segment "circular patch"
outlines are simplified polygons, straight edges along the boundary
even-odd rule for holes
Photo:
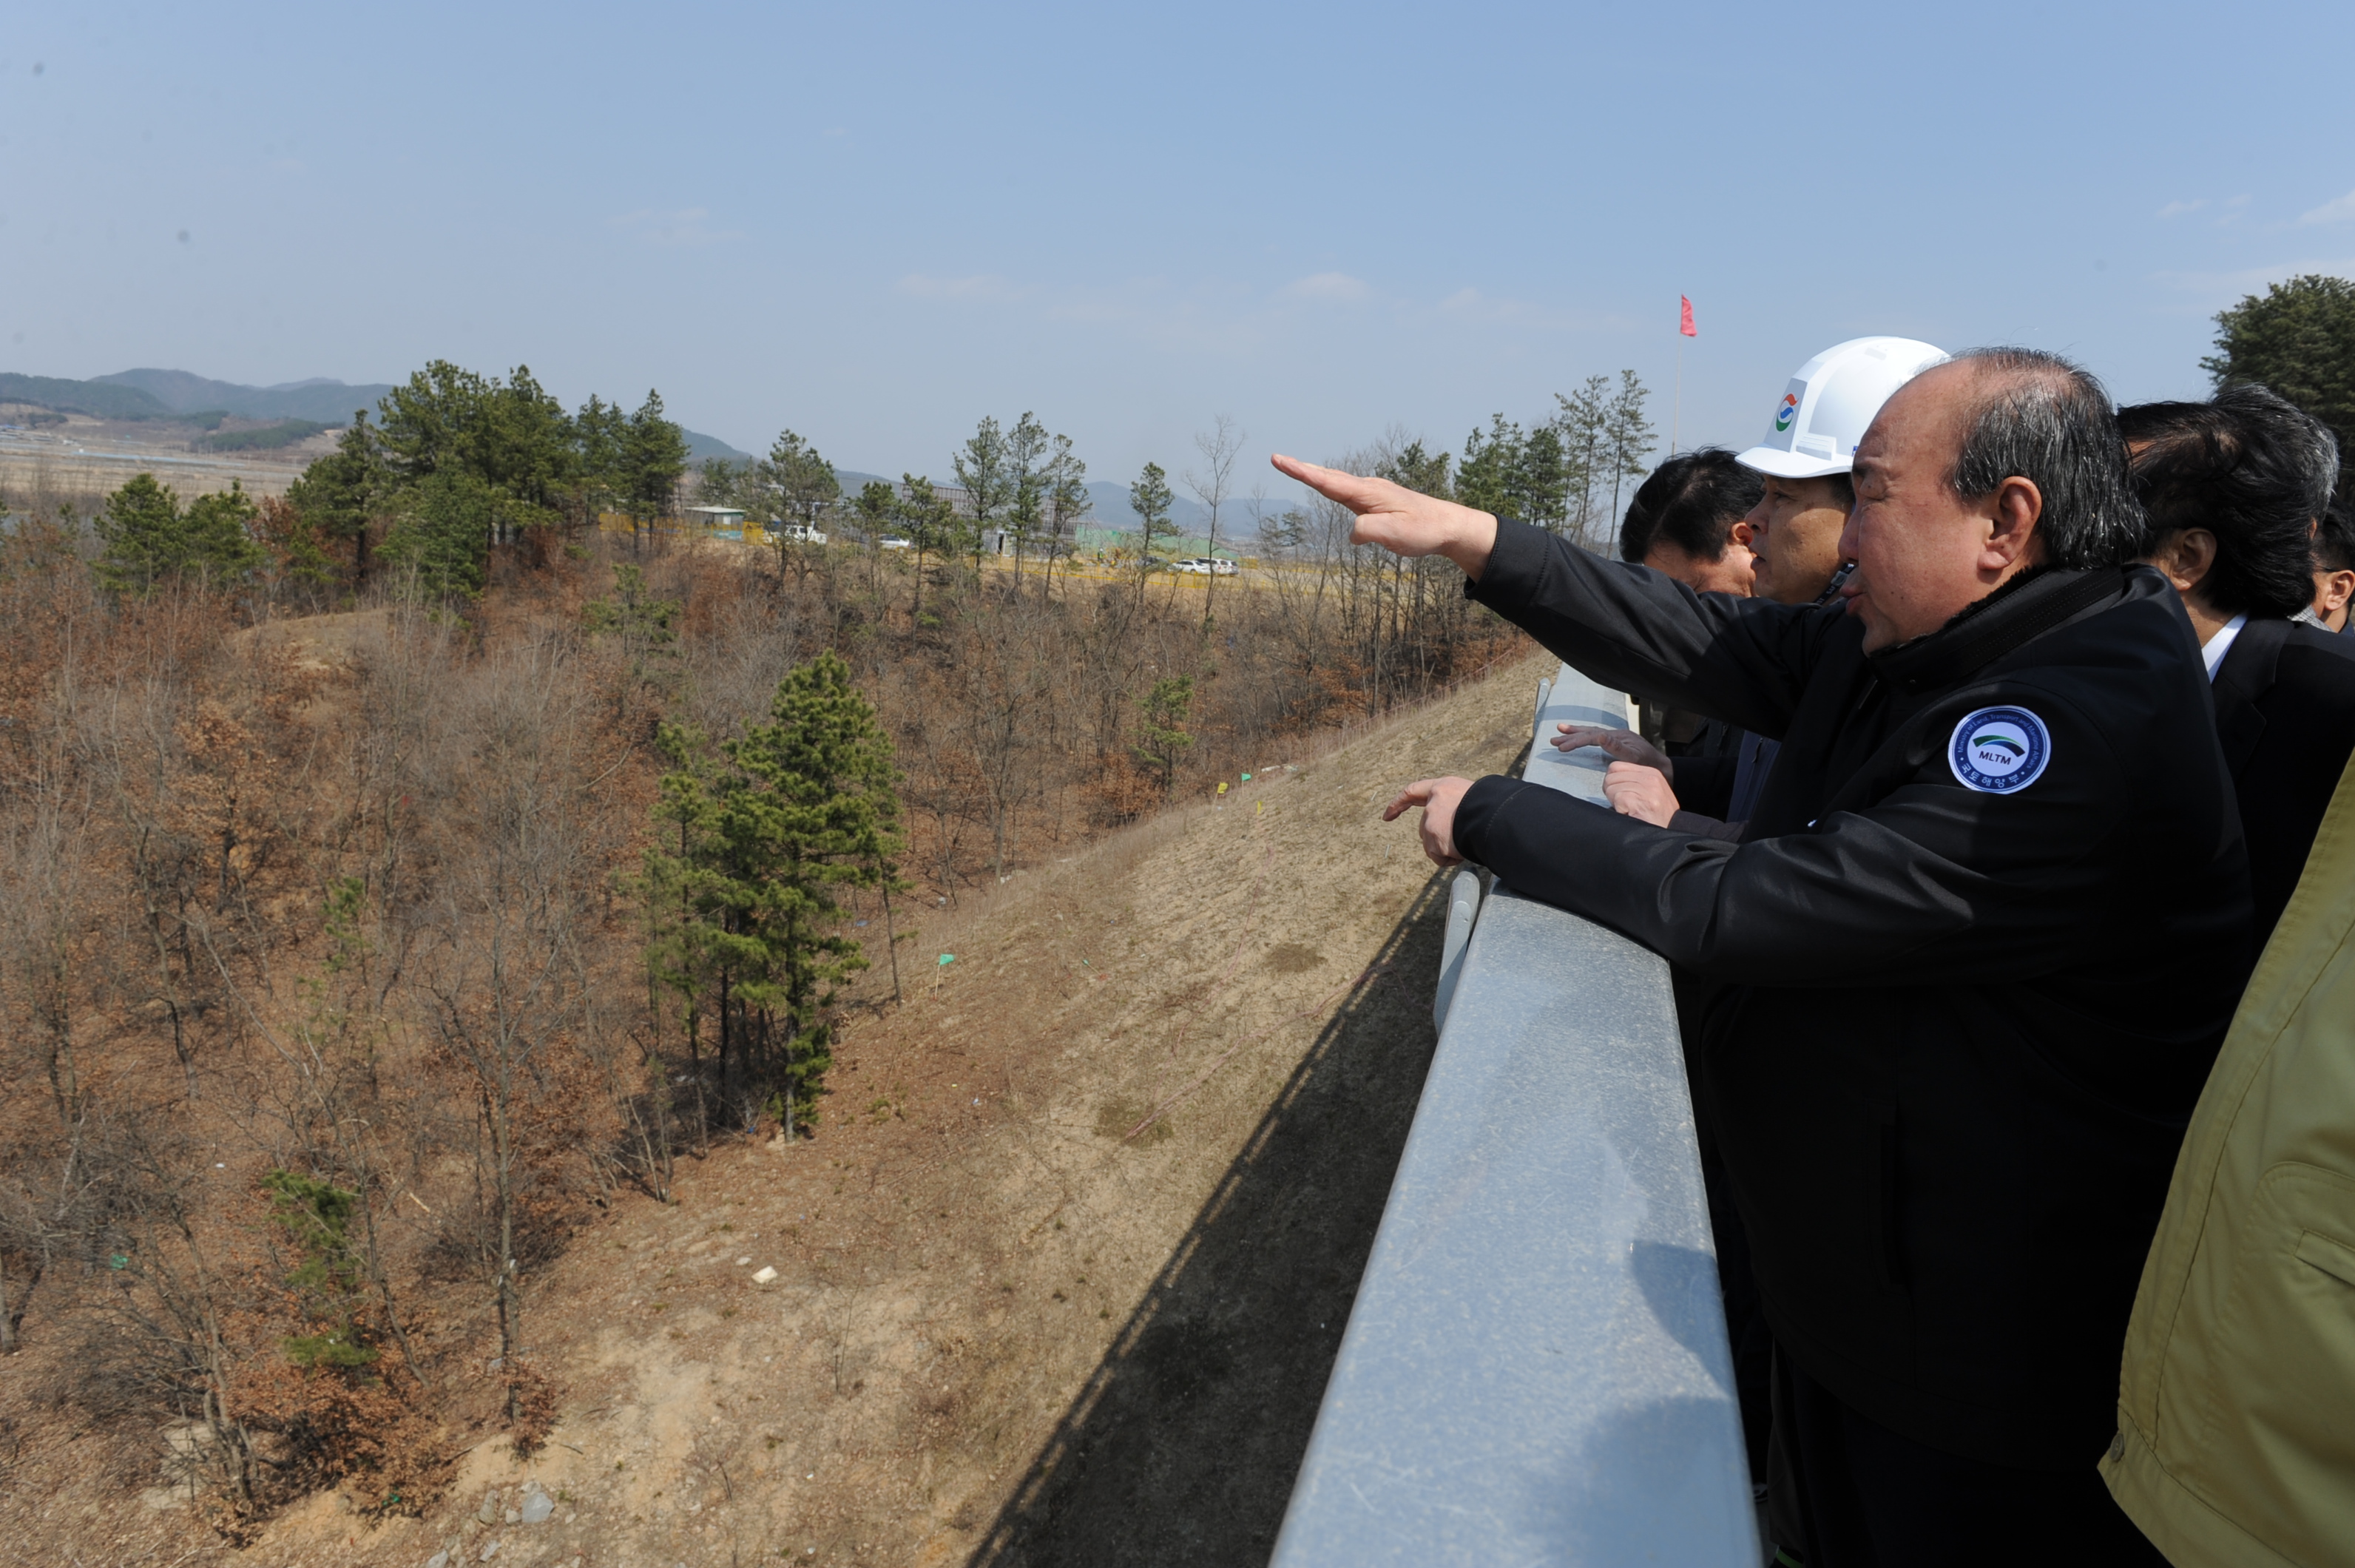
[[[2049,762],[2051,749],[2049,732],[2041,720],[2023,709],[2000,707],[1979,709],[1966,716],[1954,730],[1948,751],[1951,772],[1966,788],[1986,793],[2009,794],[2025,787],[2040,776]]]
[[[1778,432],[1787,432],[1797,411],[1798,400],[1796,394],[1787,393],[1776,409],[1773,428]]]

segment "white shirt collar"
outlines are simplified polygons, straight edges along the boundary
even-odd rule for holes
[[[2212,683],[2222,664],[2231,646],[2246,624],[2246,614],[2237,614],[2211,636],[2201,648],[2208,677]]]

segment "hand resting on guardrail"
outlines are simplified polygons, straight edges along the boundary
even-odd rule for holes
[[[1614,759],[1606,771],[1604,784],[1604,795],[1616,811],[1655,826],[1667,827],[1681,805],[1673,790],[1674,761],[1635,731],[1598,726],[1581,726],[1563,721],[1556,726],[1561,733],[1550,743],[1564,752],[1593,746]]]

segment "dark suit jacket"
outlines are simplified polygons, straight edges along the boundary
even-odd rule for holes
[[[2261,952],[2299,879],[2317,829],[2355,746],[2355,650],[2349,639],[2288,620],[2251,620],[2232,643],[2212,686],[2219,739],[2234,782],[2250,862],[2254,912],[2252,960]]]

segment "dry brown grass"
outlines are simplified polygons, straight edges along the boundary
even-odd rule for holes
[[[472,1563],[493,1536],[505,1561],[725,1564],[757,1561],[1116,1564],[1250,1562],[1271,1542],[1429,1056],[1437,885],[1404,826],[1380,826],[1378,805],[1400,778],[1505,766],[1526,739],[1527,666],[1516,666],[1291,771],[1259,776],[1219,807],[1179,810],[970,904],[937,928],[957,961],[926,974],[907,1005],[849,1028],[819,1136],[797,1147],[728,1145],[683,1168],[673,1205],[624,1197],[536,1282],[535,1353],[569,1392],[545,1446],[521,1461],[497,1438],[469,1454],[445,1502],[424,1520],[366,1526],[332,1498],[278,1520],[248,1554],[257,1563],[414,1564],[449,1545]],[[100,1516],[59,1533],[90,1489],[63,1488],[43,1540],[99,1544]],[[502,1522],[532,1482],[561,1499],[555,1520],[534,1528]]]

